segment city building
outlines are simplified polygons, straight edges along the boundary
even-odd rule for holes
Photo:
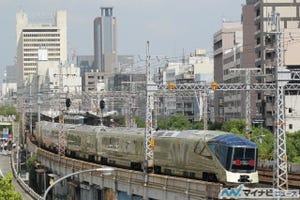
[[[118,55],[118,66],[117,64],[114,70],[115,73],[131,73],[129,72],[134,71],[133,69],[134,63],[135,65],[135,60],[133,55]]]
[[[243,27],[241,22],[229,22],[223,21],[221,29],[214,34],[213,39],[214,62],[214,81],[220,83],[224,82],[224,52],[230,49],[233,49],[237,44],[242,44],[243,40]],[[224,92],[216,90],[214,93],[214,114],[216,122],[222,122],[225,120],[224,99]]]
[[[299,10],[300,2],[296,1],[284,0],[279,1],[273,0],[261,0],[254,3],[255,11],[255,29],[256,27],[255,38],[256,43],[255,48],[255,66],[262,71],[263,76],[257,80],[261,83],[270,83],[274,82],[276,61],[276,40],[275,33],[280,31],[281,33],[280,43],[282,48],[281,50],[282,54],[282,62],[281,64],[290,70],[300,70],[300,58],[298,55],[298,50],[300,47],[299,36],[300,32],[299,25],[300,15]],[[275,95],[274,91],[262,91],[258,93],[257,100],[257,105],[259,109],[259,114],[267,127],[272,130],[274,127],[276,114],[275,103]],[[295,102],[298,98],[299,92],[292,92],[285,95],[286,102],[285,106],[287,115],[286,120],[287,130],[295,130],[297,120],[294,120],[297,114],[298,122],[300,116],[297,111],[299,108],[294,104],[289,105],[290,102]],[[280,20],[280,28],[276,27],[274,18],[275,14],[279,16]]]
[[[223,54],[223,83],[229,84],[240,83],[240,84],[245,83],[245,72],[240,70],[241,68],[241,64],[243,49],[242,43],[236,45],[231,49],[225,50]],[[239,119],[245,118],[245,98],[243,98],[245,91],[237,91],[231,90],[233,91],[227,91],[223,93],[224,97],[223,99],[224,103],[223,102],[224,112],[224,121],[228,120]]]
[[[202,83],[209,84],[213,82],[214,74],[214,68],[213,61],[207,54],[206,50],[202,49],[197,49],[193,52],[191,52],[189,57],[188,58],[188,63],[193,66],[194,82],[199,83],[204,82]],[[194,104],[195,104],[193,112],[194,112],[194,121],[198,121],[203,120],[204,115],[203,111],[204,112],[207,112],[208,120],[210,121],[214,121],[214,111],[212,103],[213,103],[213,95],[212,91],[201,91],[201,93],[197,93],[197,94],[194,99]],[[204,110],[204,108],[206,108],[209,110],[205,111]],[[206,103],[207,107],[204,106],[204,103]]]
[[[94,72],[94,56],[92,55],[78,55],[77,58],[77,66],[80,68],[81,76],[84,76],[85,71],[86,72],[90,72],[92,69]]]
[[[41,19],[37,17],[30,19],[26,13],[22,11],[16,14],[16,20],[17,21],[16,28],[16,34],[17,56],[17,76],[18,84],[24,84],[24,81],[28,80],[28,78],[36,73],[37,67],[38,55],[38,51],[41,47],[47,49],[49,61],[56,61],[63,64],[67,61],[67,22],[66,11],[61,10],[56,12],[55,18],[45,18]]]
[[[213,82],[213,63],[206,53],[206,51],[202,49],[196,49],[195,51],[191,52],[186,62],[184,58],[181,62],[171,62],[167,63],[166,66],[159,68],[159,75],[158,79],[160,83],[167,84],[173,83],[175,84],[196,83],[194,82],[207,84]],[[168,117],[177,113],[179,113],[188,118],[191,122],[198,121],[203,119],[203,113],[204,103],[203,96],[205,95],[207,97],[208,111],[207,109],[209,121],[214,114],[211,104],[212,100],[212,93],[209,91],[203,91],[200,93],[196,93],[192,96],[177,96],[160,97],[158,104],[158,115],[162,118]]]
[[[262,74],[260,70],[256,70],[255,63],[255,49],[256,41],[254,36],[256,31],[254,20],[255,16],[255,11],[254,6],[257,0],[246,0],[246,4],[242,8],[242,13],[243,35],[243,50],[241,55],[242,59],[240,61],[241,66],[244,70],[244,73],[243,83],[246,83],[246,76],[247,72],[245,70],[249,70],[249,76],[250,84],[257,83],[257,78]],[[253,122],[262,120],[259,114],[257,104],[256,106],[257,98],[257,91],[250,91],[250,100],[249,104],[250,108],[250,117]],[[246,103],[246,95],[242,95],[241,101],[242,109],[242,116],[245,116],[246,108],[245,109]]]
[[[94,18],[94,63],[95,61],[94,69],[104,73],[109,74],[113,73],[114,69],[117,64],[117,40],[116,36],[117,28],[117,21],[113,14],[113,7],[101,7],[101,17]]]
[[[82,85],[83,91],[87,92],[92,91],[99,91],[99,87],[98,86],[100,82],[104,82],[103,81],[102,73],[97,70],[97,71],[92,70],[88,72],[85,72],[83,76],[82,77]],[[104,87],[103,90],[105,89]]]
[[[16,65],[8,65],[5,70],[4,75],[2,86],[2,97],[12,97],[16,95],[17,89],[17,84],[16,69]]]
[[[109,100],[109,106],[110,110],[115,110],[122,115],[125,116],[125,122],[127,126],[135,126],[134,116],[136,116],[144,120],[146,115],[145,103],[146,101],[145,91],[146,85],[146,77],[145,73],[139,73],[134,72],[130,73],[125,73],[115,74],[114,77],[111,77],[109,82],[110,86],[107,88],[110,88],[110,91],[117,91],[115,92],[121,91],[130,95],[123,95],[121,92],[121,98],[115,98]]]

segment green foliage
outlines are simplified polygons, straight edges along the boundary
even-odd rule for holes
[[[120,126],[125,126],[125,117],[123,116],[116,116],[114,119],[115,123],[119,124],[117,125]]]
[[[273,132],[272,134],[269,130],[262,127],[252,127],[251,129],[251,133],[252,132],[250,137],[251,139],[251,141],[255,142],[258,146],[259,155],[258,153],[259,159],[265,160],[269,160],[273,159],[273,155],[274,155],[273,151],[274,147],[274,139]]]
[[[32,156],[31,157],[27,159],[26,164],[27,170],[29,173],[29,186],[33,188],[36,188],[37,187],[36,174],[35,168],[36,158]]]
[[[138,128],[145,128],[146,124],[145,126],[145,121],[138,117],[135,117],[135,121]]]
[[[209,120],[208,125],[208,130],[221,130],[222,124],[223,123],[217,122],[210,122]]]
[[[190,121],[185,117],[181,114],[177,114],[173,116],[171,116],[168,120],[168,127],[169,125],[170,129],[181,130],[185,130],[190,129],[191,125]]]
[[[245,120],[231,120],[224,122],[221,128],[222,131],[234,133],[241,136],[245,136]]]
[[[181,114],[177,114],[170,117],[166,120],[158,120],[158,126],[160,129],[177,130],[186,130],[191,128],[191,122],[185,117]]]
[[[3,200],[21,200],[22,198],[21,194],[20,193],[15,191],[14,188],[12,181],[13,177],[14,176],[10,173],[8,173],[4,178],[0,178],[0,199]]]
[[[192,125],[192,129],[201,130],[205,129],[204,128],[204,124],[203,121],[196,121],[198,122],[194,122]]]
[[[287,151],[288,161],[293,162],[300,163],[300,142],[299,144],[300,138],[300,131],[297,131],[293,133],[287,133],[287,140],[286,145]]]
[[[15,107],[9,106],[1,106],[0,109],[0,115],[6,116],[11,115],[15,115],[16,117],[16,121],[19,121],[19,116],[17,112]]]
[[[36,158],[33,156],[31,156],[31,157],[27,159],[26,164],[26,166],[28,170],[33,169],[35,168]]]
[[[168,128],[167,120],[163,119],[158,119],[157,123],[159,128],[165,130],[169,129]]]

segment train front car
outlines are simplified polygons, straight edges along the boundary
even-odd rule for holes
[[[227,183],[258,183],[257,161],[258,153],[257,145],[254,143],[244,138],[231,134],[220,135],[215,137],[208,141],[208,145],[211,150],[215,155],[225,169],[225,178]]]

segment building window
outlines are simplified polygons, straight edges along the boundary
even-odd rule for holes
[[[288,111],[290,113],[292,113],[292,108],[289,108]]]
[[[289,124],[289,128],[290,130],[293,129],[293,124]]]

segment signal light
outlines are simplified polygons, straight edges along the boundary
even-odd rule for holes
[[[174,90],[175,86],[174,82],[170,82],[168,85],[168,89],[172,91]]]
[[[68,98],[66,100],[66,106],[68,109],[71,105],[71,100],[72,99]]]
[[[213,82],[211,85],[212,90],[215,91],[217,88],[218,87],[218,83],[217,82]]]
[[[153,151],[154,150],[155,142],[154,138],[151,138],[150,141],[150,147]]]
[[[106,101],[102,100],[100,102],[100,108],[102,111],[105,107],[105,102]]]

